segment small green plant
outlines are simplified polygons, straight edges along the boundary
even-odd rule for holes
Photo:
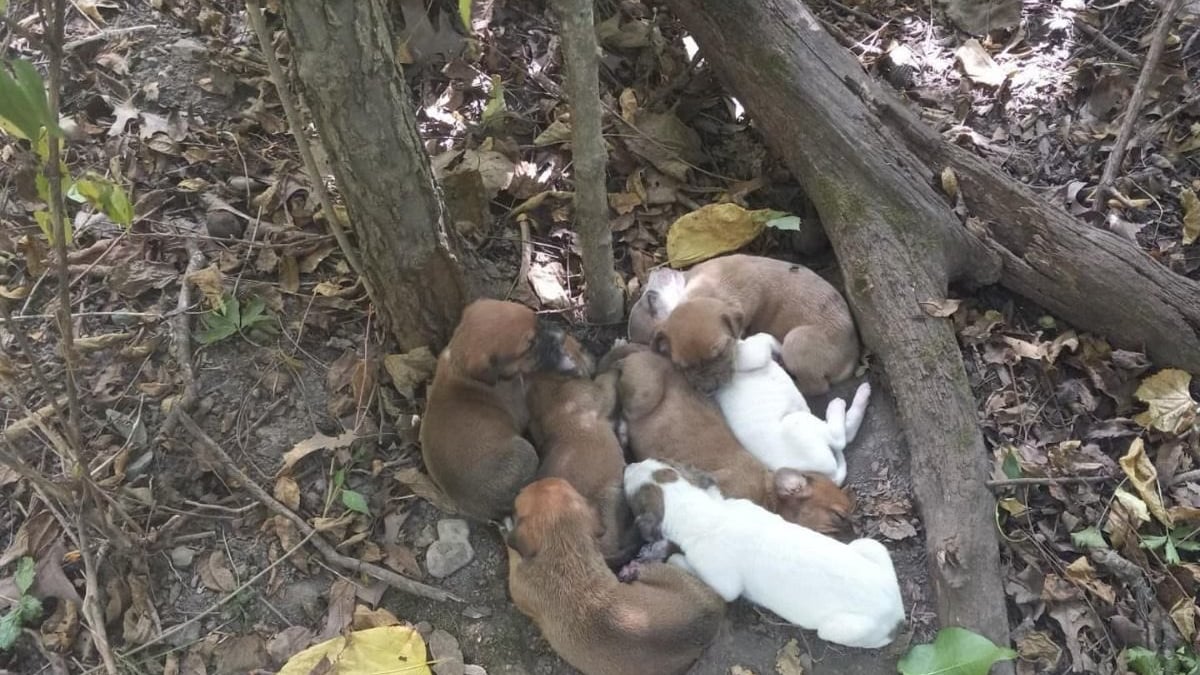
[[[197,340],[203,345],[210,345],[237,334],[263,333],[272,334],[276,331],[273,319],[266,311],[264,299],[257,296],[250,298],[243,308],[237,297],[227,294],[222,299],[221,304],[203,315],[204,330],[197,336]]]
[[[948,627],[939,631],[933,643],[914,646],[897,664],[898,672],[902,675],[987,675],[994,662],[1016,658],[1015,650],[998,646],[986,637],[960,627]]]
[[[0,60],[0,130],[10,135],[30,142],[39,163],[39,170],[35,181],[38,197],[46,206],[34,212],[34,218],[48,241],[55,241],[50,208],[54,201],[47,176],[54,146],[61,159],[63,146],[63,132],[58,123],[56,112],[51,110],[42,77],[30,62],[20,59]],[[126,193],[115,183],[93,172],[77,180],[71,180],[66,164],[59,159],[57,170],[67,196],[79,203],[89,203],[119,225],[129,227],[133,220],[133,208]],[[72,218],[63,217],[64,238],[68,244],[72,239]],[[65,204],[59,204],[60,211],[65,212]]]
[[[1144,648],[1136,647],[1127,649],[1124,654],[1126,663],[1131,670],[1139,675],[1200,675],[1200,658],[1188,647],[1179,647],[1173,654],[1160,654]]]
[[[1165,562],[1174,566],[1181,563],[1180,551],[1191,553],[1200,552],[1200,542],[1192,539],[1200,532],[1200,528],[1189,528],[1185,533],[1185,528],[1173,528],[1164,535],[1158,536],[1143,536],[1141,542],[1140,547],[1154,551],[1163,549]]]
[[[365,497],[361,493],[344,487],[345,479],[345,469],[341,468],[335,472],[333,482],[335,491],[340,492],[341,499],[343,506],[352,511],[365,515],[369,517],[370,513]]]
[[[41,602],[35,597],[28,593],[33,584],[35,573],[35,563],[31,557],[23,557],[18,563],[14,581],[18,594],[17,601],[0,620],[0,650],[8,650],[13,646],[20,635],[23,626],[39,617],[42,612]]]

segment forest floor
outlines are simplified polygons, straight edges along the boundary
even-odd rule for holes
[[[385,611],[418,627],[429,643],[436,673],[572,673],[506,597],[504,550],[496,530],[470,525],[471,554],[433,567],[462,566],[441,579],[429,574],[439,522],[456,517],[434,506],[415,438],[432,352],[395,353],[320,215],[243,5],[225,0],[77,0],[69,7],[63,100],[71,172],[96,171],[129,188],[136,206],[132,229],[72,203],[75,241],[69,260],[86,457],[125,541],[115,537],[100,546],[97,577],[111,646],[126,672],[235,673],[276,670],[295,651]],[[1016,297],[986,288],[927,309],[955,322],[994,465],[1005,574],[1019,673],[1188,673],[1197,638],[1195,598],[1200,581],[1200,440],[1191,378],[1075,330]],[[975,150],[1080,218],[1117,232],[1181,275],[1200,276],[1200,120],[1200,6],[1191,1],[1176,21],[1117,187],[1128,203],[1104,215],[1088,203],[1139,71],[1158,12],[1151,2],[1026,1],[1018,30],[973,43],[924,2],[813,0],[812,8],[869,71],[901,91],[946,138]],[[578,252],[574,244],[558,36],[542,2],[491,2],[469,39],[439,3],[397,0],[399,45],[433,166],[443,183],[456,227],[513,298],[558,318],[599,355],[624,329],[582,320]],[[681,25],[658,3],[631,1],[598,3],[612,212],[619,269],[633,297],[648,271],[665,260],[666,232],[677,217],[715,200],[796,213],[799,232],[768,230],[745,250],[803,261],[838,283],[840,277],[811,205],[731,97],[686,43]],[[884,541],[896,561],[912,629],[903,643],[881,653],[837,648],[744,603],[732,604],[725,631],[695,673],[884,673],[910,642],[927,642],[936,629],[905,449],[886,388],[868,367],[876,392],[864,430],[848,451],[861,533]],[[38,201],[29,147],[0,134],[0,293],[18,318],[0,332],[0,407],[9,439],[49,477],[62,479],[61,445],[32,418],[64,393],[51,256],[31,213]],[[27,481],[0,465],[0,611],[13,604],[18,561],[31,557],[45,613],[0,658],[0,670],[24,673],[100,672],[100,659],[76,611],[84,583],[72,514],[54,514]],[[244,473],[321,531],[339,552],[449,590],[465,602],[417,599],[335,568],[301,541],[297,528],[218,472],[196,438],[179,428],[159,440],[167,409],[188,383],[174,356],[171,320],[185,288],[199,399],[192,415]],[[47,63],[36,41],[43,28],[31,1],[11,0],[0,34],[7,56]],[[289,59],[275,3],[266,3],[281,59]],[[189,246],[199,248],[204,262],[185,280]],[[235,297],[241,321],[213,308]]]

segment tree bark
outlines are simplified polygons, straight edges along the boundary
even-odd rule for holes
[[[444,345],[474,291],[461,263],[457,236],[447,225],[441,194],[419,137],[409,89],[395,58],[390,18],[383,0],[290,0],[282,5],[296,72],[346,205],[357,240],[367,288],[382,320],[403,350],[427,345],[436,350]]]
[[[575,206],[576,230],[580,239],[589,318],[596,323],[616,323],[621,321],[624,308],[623,293],[614,280],[614,263],[611,231],[608,214],[606,171],[607,154],[602,134],[602,112],[599,91],[599,50],[595,30],[593,11],[594,0],[557,0],[552,3],[560,21],[562,44],[568,91],[571,103],[572,151],[575,179]]]
[[[971,628],[1004,645],[1010,641],[994,517],[994,499],[984,484],[988,469],[986,449],[976,421],[975,405],[950,321],[925,316],[919,303],[945,297],[950,279],[969,273],[981,282],[994,281],[1000,272],[1000,257],[959,224],[941,196],[932,188],[929,169],[891,135],[855,91],[875,89],[852,58],[827,35],[816,18],[797,0],[671,0],[669,4],[695,37],[709,63],[730,86],[813,200],[843,270],[846,291],[866,346],[880,358],[911,451],[913,484],[925,529],[931,582],[941,624]],[[1000,665],[998,672],[1011,672],[1011,666]]]

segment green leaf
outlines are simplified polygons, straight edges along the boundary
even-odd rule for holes
[[[1157,653],[1147,649],[1139,647],[1134,647],[1125,650],[1125,660],[1127,664],[1133,671],[1139,675],[1163,675],[1164,672],[1162,660]]]
[[[359,492],[347,489],[343,489],[341,493],[342,502],[345,507],[358,513],[369,516],[370,514],[366,501],[363,495]]]
[[[1150,550],[1156,550],[1162,547],[1167,543],[1168,537],[1164,535],[1165,536],[1144,536],[1141,540],[1141,547]]]
[[[1078,550],[1095,549],[1107,549],[1108,545],[1099,529],[1093,526],[1071,534],[1072,543]]]
[[[22,625],[21,624],[18,608],[14,607],[6,614],[0,618],[0,650],[8,650],[13,646],[20,635]]]
[[[75,182],[69,194],[73,198],[77,194],[102,212],[114,222],[128,228],[132,224],[133,216],[133,208],[124,190],[114,183],[103,177],[93,175]]]
[[[940,630],[933,643],[914,646],[897,664],[898,672],[903,675],[987,675],[994,662],[1016,658],[1016,652],[1008,648],[999,647],[986,637],[960,627],[951,627]]]
[[[14,578],[14,582],[20,594],[23,595],[32,587],[35,575],[35,562],[32,557],[25,556],[19,561]]]
[[[54,135],[62,135],[57,122],[50,113],[48,101],[42,78],[32,63],[21,59],[13,59],[0,63],[0,128],[20,138],[32,141],[38,137],[40,130],[44,127]]]
[[[799,231],[801,227],[801,219],[796,216],[784,216],[786,217],[777,218],[767,221],[765,226],[786,231]]]
[[[505,89],[501,78],[497,75],[491,75],[491,94],[481,116],[481,123],[486,126],[495,121],[496,117],[506,109],[504,94]]]
[[[1013,450],[1009,450],[1006,454],[1001,467],[1003,472],[1007,478],[1012,479],[1020,478],[1022,473],[1017,459],[1016,454]]]
[[[345,483],[345,469],[343,468],[335,471],[333,477],[333,481],[334,489],[340,489]]]
[[[472,4],[472,0],[459,0],[458,6],[459,14],[464,26],[469,33],[472,29],[471,24]]]
[[[21,623],[29,623],[39,618],[42,612],[42,604],[39,599],[31,595],[22,595],[18,603],[16,608],[19,614]]]
[[[1164,557],[1167,563],[1171,565],[1176,565],[1180,564],[1181,560],[1177,550],[1175,542],[1172,537],[1168,537],[1166,543],[1164,554]]]
[[[0,0],[0,14],[4,14],[6,12],[8,4],[8,0]]]

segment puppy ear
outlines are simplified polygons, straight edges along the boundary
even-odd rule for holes
[[[781,498],[790,499],[806,499],[812,496],[812,487],[807,477],[801,472],[787,468],[782,468],[776,472],[774,477],[776,494]]]
[[[654,542],[662,540],[661,523],[655,515],[649,512],[643,512],[635,517],[635,524],[644,541],[649,542]]]
[[[523,526],[522,522],[519,518],[512,529],[505,538],[506,545],[517,552],[523,558],[533,558],[537,553],[539,548],[535,544],[527,526]]]
[[[733,338],[738,339],[741,337],[744,323],[744,314],[739,310],[730,310],[722,313],[721,317],[729,333]]]
[[[668,336],[660,330],[656,332],[652,340],[652,349],[657,353],[669,357],[671,353],[670,340]]]
[[[479,349],[473,349],[468,352],[464,360],[464,367],[467,375],[473,379],[477,380],[489,385],[495,385],[498,381],[498,372],[495,354]]]

